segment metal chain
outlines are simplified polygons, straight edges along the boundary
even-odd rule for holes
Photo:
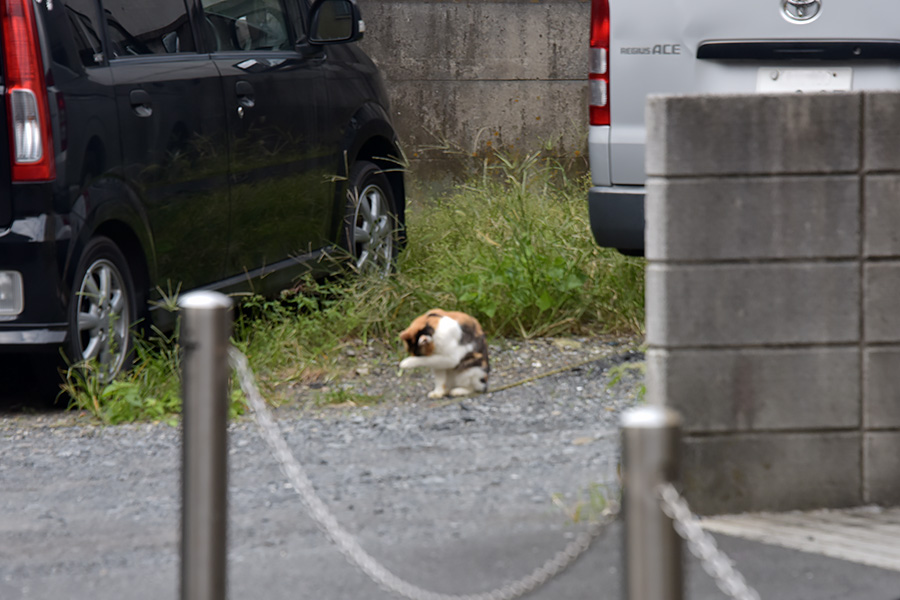
[[[513,600],[537,589],[575,562],[618,515],[616,506],[605,510],[603,519],[591,525],[564,548],[527,576],[492,591],[474,594],[460,595],[438,593],[423,589],[396,576],[362,548],[357,539],[344,529],[317,494],[304,469],[291,452],[259,391],[246,357],[232,346],[229,350],[230,363],[235,371],[263,437],[284,473],[318,526],[335,544],[348,561],[355,565],[378,584],[388,591],[412,600]]]
[[[720,590],[729,596],[738,600],[760,600],[759,594],[747,584],[742,574],[735,570],[731,561],[717,546],[715,539],[700,526],[699,520],[691,511],[686,501],[670,482],[659,485],[662,511],[674,521],[675,530],[687,543],[692,554],[700,560],[704,570],[713,578]]]

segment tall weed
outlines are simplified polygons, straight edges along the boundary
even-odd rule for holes
[[[432,305],[457,308],[475,314],[492,334],[529,337],[553,334],[640,331],[643,320],[643,260],[625,257],[614,251],[598,248],[591,237],[585,202],[588,183],[586,177],[572,179],[552,161],[542,161],[537,153],[515,161],[500,154],[491,170],[479,180],[459,187],[452,193],[417,207],[409,221],[409,238],[414,242],[402,258],[396,284],[408,288],[422,310]]]

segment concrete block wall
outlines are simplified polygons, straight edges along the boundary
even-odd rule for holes
[[[367,28],[361,46],[381,68],[390,94],[394,119],[414,172],[428,178],[441,177],[464,157],[493,148],[532,151],[547,142],[560,157],[585,152],[587,132],[587,71],[590,4],[587,0],[358,0]]]
[[[671,405],[684,416],[683,480],[688,501],[701,514],[900,503],[900,109],[900,93],[848,93],[811,95],[705,96],[661,96],[648,99],[646,230],[646,316],[649,401]]]

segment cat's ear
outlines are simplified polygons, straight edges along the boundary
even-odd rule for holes
[[[433,340],[431,336],[426,334],[423,334],[418,337],[417,343],[419,346],[423,346],[427,344],[431,344]]]

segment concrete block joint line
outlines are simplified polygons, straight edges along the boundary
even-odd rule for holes
[[[646,290],[647,391],[653,402],[675,408],[685,416],[685,474],[683,492],[698,513],[712,515],[899,504],[900,481],[894,458],[900,445],[900,412],[896,398],[900,372],[895,367],[900,341],[900,314],[895,308],[900,289],[900,204],[900,160],[894,148],[898,130],[897,92],[858,91],[836,94],[654,95],[647,103]]]
[[[423,589],[396,576],[362,548],[356,538],[340,525],[326,505],[318,496],[304,469],[291,452],[259,391],[245,355],[235,348],[230,346],[229,358],[264,439],[284,473],[321,531],[334,542],[346,559],[357,567],[385,590],[412,600],[512,600],[534,591],[545,584],[572,564],[590,548],[594,540],[605,531],[605,527],[618,517],[618,506],[607,508],[601,521],[592,524],[563,549],[529,574],[520,579],[488,592],[460,595],[438,593]]]

